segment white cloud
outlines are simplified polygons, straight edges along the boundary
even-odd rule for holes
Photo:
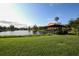
[[[53,3],[49,3],[49,5],[51,8],[54,4]]]
[[[14,22],[22,24],[32,25],[32,22],[31,22],[27,19],[24,17],[23,17],[22,13],[23,12],[18,9],[17,8],[15,4],[0,4],[0,21],[7,21]],[[4,24],[2,25],[6,25],[8,24]],[[0,24],[1,24],[1,23],[0,22]]]

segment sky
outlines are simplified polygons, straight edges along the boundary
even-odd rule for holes
[[[57,17],[59,17],[59,22],[63,24],[67,24],[70,19],[74,18],[74,19],[78,17],[79,17],[79,4],[75,3],[75,4],[70,3],[72,4],[64,3],[66,4],[62,3],[64,4],[60,3],[34,3],[36,4],[32,3],[12,3],[14,4],[7,3],[3,3],[1,4],[0,2],[0,25],[8,26],[12,24],[16,25],[17,26],[32,26],[36,24],[36,25],[41,26],[45,26],[49,24],[47,23],[54,22],[54,18]]]

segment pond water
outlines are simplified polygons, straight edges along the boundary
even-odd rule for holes
[[[12,31],[0,32],[0,36],[4,36],[13,35],[33,35],[33,31],[23,30],[19,30],[17,31]],[[41,33],[38,32],[35,34],[39,35]]]

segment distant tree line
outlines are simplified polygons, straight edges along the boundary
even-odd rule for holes
[[[10,31],[21,30],[27,30],[27,28],[18,28],[13,25],[8,26],[10,27],[2,26],[0,26],[0,32],[6,31]]]

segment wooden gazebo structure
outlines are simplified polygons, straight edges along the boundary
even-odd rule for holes
[[[46,26],[42,26],[42,29],[46,30],[46,32],[51,33],[57,34],[57,33],[61,34],[65,33],[69,33],[67,32],[71,29],[70,26],[63,25],[59,24],[50,24],[49,26],[49,24]]]

